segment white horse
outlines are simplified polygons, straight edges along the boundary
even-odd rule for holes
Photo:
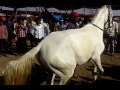
[[[104,71],[104,70],[101,64],[101,59],[100,57],[104,49],[103,36],[104,27],[106,22],[108,22],[112,23],[112,10],[110,6],[104,5],[99,9],[91,22],[83,27],[78,29],[74,29],[62,31],[54,32],[50,34],[41,42],[35,47],[24,55],[19,59],[18,60],[10,61],[7,66],[5,72],[5,84],[8,85],[21,85],[25,84],[27,79],[31,72],[31,69],[34,64],[36,61],[42,66],[51,71],[52,71],[53,75],[52,82],[51,80],[51,85],[55,84],[54,83],[55,74],[56,76],[57,74],[60,78],[59,86],[60,85],[65,85],[68,81],[73,75],[76,67],[76,65],[81,65],[85,63],[90,60],[94,65],[95,66],[94,71],[96,73],[97,73],[97,69],[98,67],[99,75],[98,73],[99,79]],[[97,75],[95,75],[93,80],[97,80]]]

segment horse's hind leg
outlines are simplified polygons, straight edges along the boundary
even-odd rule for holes
[[[51,85],[54,85],[54,82],[56,74],[54,72],[51,80]]]
[[[69,82],[70,78],[74,75],[72,73],[69,75],[63,75],[60,77],[60,81],[59,85],[65,85]]]
[[[104,70],[101,63],[100,54],[99,56],[94,58],[93,61],[97,67],[99,71],[98,76],[98,80],[100,80],[102,75],[104,71]]]
[[[74,68],[64,71],[62,76],[60,76],[60,81],[59,85],[64,85],[68,84],[69,80],[70,80],[74,73],[75,68]]]

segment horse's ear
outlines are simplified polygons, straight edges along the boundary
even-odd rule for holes
[[[111,8],[111,5],[104,5],[108,8]]]
[[[108,6],[111,10],[111,5],[109,5]]]
[[[112,9],[111,6],[112,5],[109,5],[109,9]]]
[[[103,5],[100,7],[107,7],[107,5]]]

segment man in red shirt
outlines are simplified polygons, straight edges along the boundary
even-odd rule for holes
[[[8,33],[7,28],[4,24],[3,26],[3,21],[4,20],[0,19],[0,53],[4,55],[5,57],[6,55],[7,49],[7,45]]]

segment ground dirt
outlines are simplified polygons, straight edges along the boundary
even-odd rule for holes
[[[120,54],[117,54],[117,53],[112,56],[106,55],[107,54],[102,54],[101,59],[104,70],[105,70],[103,74],[102,79],[99,83],[101,85],[115,86],[119,86],[120,84]],[[93,71],[93,66],[91,62],[88,62],[84,64],[80,66],[78,66],[76,68],[75,73],[72,78],[69,85],[82,85],[80,86],[89,85],[93,85],[92,80],[93,80],[92,69]],[[3,82],[3,78],[2,78],[4,75],[3,76],[2,72],[5,68],[5,67],[11,60],[15,60],[21,57],[20,55],[13,55],[7,54],[7,57],[3,56],[0,56],[0,83],[2,86]],[[42,71],[39,67],[40,66],[36,65],[37,68],[34,67],[33,69],[33,73],[35,73],[31,75],[31,79],[29,84],[40,84],[40,80],[42,81],[44,80],[43,77],[45,78],[48,76],[44,74],[46,73]],[[56,79],[56,82],[60,80]],[[39,73],[39,72],[43,72],[41,73],[43,74]]]

